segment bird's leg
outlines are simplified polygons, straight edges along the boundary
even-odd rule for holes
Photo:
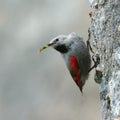
[[[89,69],[88,73],[89,72],[93,69],[97,67],[97,66],[100,62],[100,58],[98,54],[96,54],[95,58],[96,56],[96,60],[95,61],[94,56],[93,54],[92,59],[94,63],[94,65]]]
[[[95,61],[94,56],[93,54],[92,59],[94,63],[94,65],[89,69],[88,73],[89,72],[93,69],[97,67],[97,66],[100,62],[100,58],[98,54],[96,54],[95,58],[96,56],[96,60]],[[88,29],[88,35],[87,46],[88,50],[90,50],[94,55],[94,52],[91,46],[90,42],[91,36],[91,31],[89,27]]]
[[[88,28],[88,34],[87,47],[89,51],[89,48],[91,52],[94,53],[90,44],[91,34],[90,28]]]

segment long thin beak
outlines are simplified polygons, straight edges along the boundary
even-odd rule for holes
[[[53,45],[54,44],[50,43],[48,44],[47,44],[38,51],[40,53],[47,48]]]

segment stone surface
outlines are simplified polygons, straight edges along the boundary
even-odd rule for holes
[[[93,43],[96,49],[96,53],[99,54],[100,58],[100,62],[99,66],[102,66],[103,69],[102,74],[103,72],[102,82],[100,85],[100,95],[101,105],[102,119],[105,120],[109,120],[118,119],[120,116],[120,0],[94,0],[92,4],[93,12],[92,10],[91,25],[91,31],[93,34],[94,38]]]

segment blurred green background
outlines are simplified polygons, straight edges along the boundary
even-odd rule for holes
[[[70,75],[60,54],[51,48],[48,49],[41,54],[38,54],[38,50],[47,43],[53,38],[60,34],[68,34],[72,32],[75,32],[81,36],[86,40],[87,38],[87,30],[90,24],[90,19],[88,14],[90,11],[90,6],[88,0],[27,0],[1,0],[0,3],[0,120],[100,120],[100,112],[99,89],[99,85],[94,82],[93,77],[94,70],[90,73],[90,77],[83,89],[84,94],[82,96],[78,88],[72,79]]]

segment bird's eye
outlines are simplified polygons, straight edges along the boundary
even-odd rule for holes
[[[59,41],[58,37],[55,41],[57,41],[55,42]]]

